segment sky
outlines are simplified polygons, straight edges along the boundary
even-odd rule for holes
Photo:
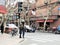
[[[0,0],[0,5],[5,5],[5,0]],[[20,2],[26,1],[27,0],[16,0]],[[35,1],[36,0],[29,0],[31,3]],[[11,0],[11,3],[15,1],[13,0]]]
[[[0,0],[0,5],[5,5],[5,0]],[[10,3],[13,3],[14,1],[15,0],[10,0],[9,4]]]
[[[5,0],[0,0],[0,5],[5,5]]]

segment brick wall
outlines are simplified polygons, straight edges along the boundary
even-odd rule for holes
[[[51,23],[51,27],[55,27],[53,26],[57,27],[59,24],[60,26],[60,18],[58,19],[53,23]]]
[[[46,8],[46,7],[42,9],[37,9],[36,11],[36,15],[40,15],[41,12],[43,15],[47,15],[48,13],[47,12],[49,8],[50,7]],[[58,15],[58,7],[60,6],[57,6],[53,8],[52,11],[52,15]],[[44,5],[44,0],[38,0],[36,4],[37,8],[38,7],[42,5]],[[51,0],[51,3],[58,1],[59,0]]]

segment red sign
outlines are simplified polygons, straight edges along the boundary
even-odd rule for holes
[[[7,11],[5,7],[5,6],[0,5],[0,13],[6,14],[7,12]]]
[[[47,20],[47,22],[53,22],[53,20]]]
[[[44,22],[46,20],[38,20],[35,22]],[[47,22],[53,22],[53,20],[47,20]]]
[[[35,22],[44,22],[44,20],[38,20]]]

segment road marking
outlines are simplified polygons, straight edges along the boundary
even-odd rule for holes
[[[31,44],[28,45],[39,45],[35,43]]]
[[[22,43],[25,39],[23,39],[18,43]]]

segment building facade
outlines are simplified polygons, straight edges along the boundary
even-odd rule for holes
[[[30,21],[35,22],[35,25],[37,25],[37,27],[43,27],[44,25],[45,20],[46,20],[48,14],[48,18],[46,24],[50,26],[48,27],[58,27],[56,26],[60,25],[60,1],[58,0],[37,0],[36,5],[35,3],[35,7],[33,6],[31,6],[37,9],[35,10],[36,14],[35,15],[31,15],[30,17]]]
[[[57,27],[58,25],[60,25],[60,1],[59,0],[35,0],[36,2],[32,4],[28,2],[26,3],[26,2],[23,2],[24,5],[23,5],[23,11],[19,13],[21,13],[21,15],[20,16],[24,18],[27,24],[31,25],[32,23],[34,23],[36,27],[43,27],[44,25],[44,23],[48,15],[48,18],[46,22],[47,25],[49,25],[49,27]],[[26,9],[29,6],[29,9],[27,10]],[[25,9],[24,8],[25,8]],[[27,11],[27,12],[26,12]]]

